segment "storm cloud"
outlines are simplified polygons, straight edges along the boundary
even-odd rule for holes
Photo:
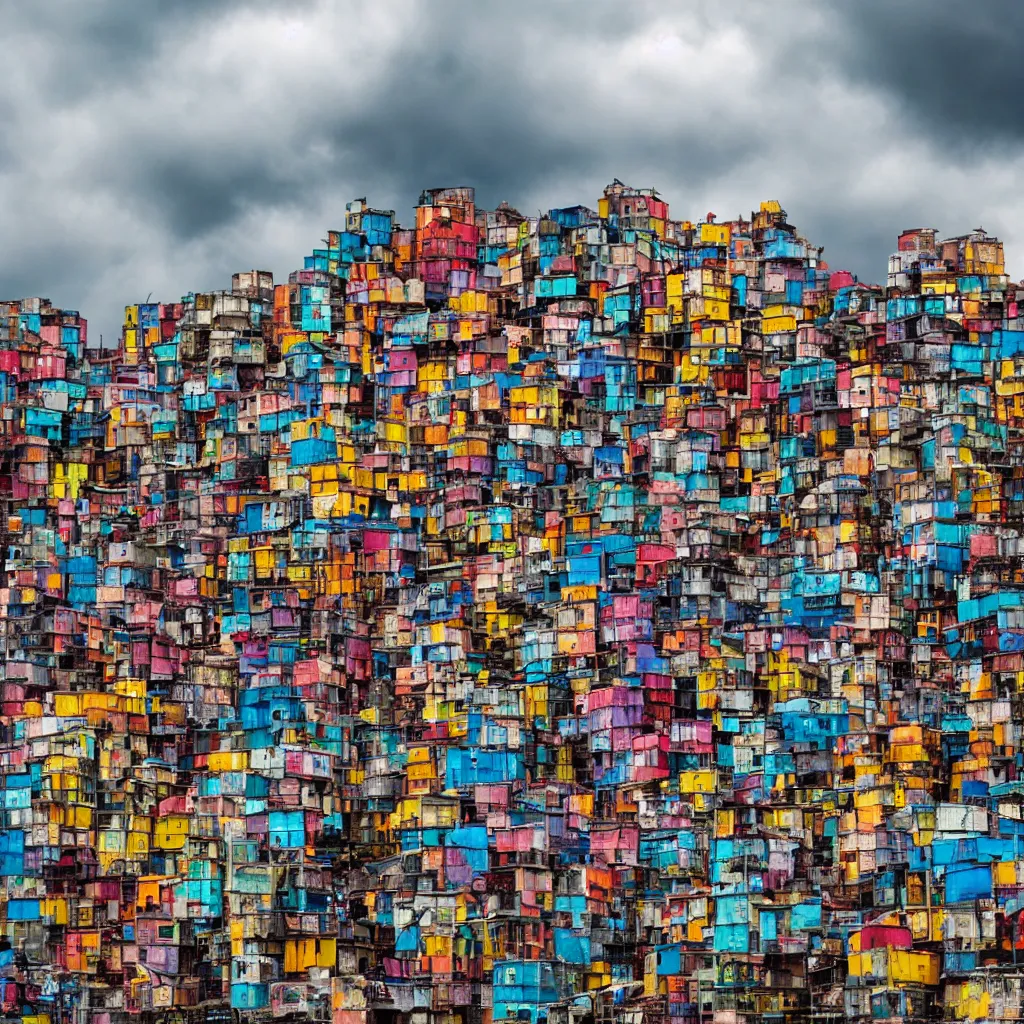
[[[980,225],[1006,240],[1011,273],[1022,274],[1024,239],[1019,182],[1024,153],[1024,98],[1016,46],[1024,25],[1024,5],[1010,0],[963,6],[918,0],[786,3],[521,0],[517,3],[259,0],[36,0],[5,12],[5,72],[0,89],[0,296],[42,295],[83,312],[108,339],[116,334],[124,304],[226,285],[232,271],[257,266],[284,277],[343,218],[345,202],[361,195],[407,220],[422,188],[471,183],[485,207],[506,200],[527,213],[580,202],[591,204],[612,178],[661,191],[677,217],[734,216],[777,198],[799,229],[824,249],[830,264],[878,281],[900,229],[922,225],[957,234]]]

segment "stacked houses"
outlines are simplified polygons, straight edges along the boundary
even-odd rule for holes
[[[258,270],[235,274],[229,290],[128,307],[116,350],[91,345],[84,319],[39,298],[0,303],[0,802],[0,997],[5,1015],[38,1024],[311,1020],[334,1024],[706,1024],[1019,1019],[1024,1010],[1024,316],[998,241],[980,230],[948,240],[927,229],[902,233],[883,287],[831,270],[774,201],[737,220],[674,221],[662,197],[615,181],[596,202],[528,218],[506,205],[484,212],[469,187],[424,191],[410,229],[360,199],[285,284]]]

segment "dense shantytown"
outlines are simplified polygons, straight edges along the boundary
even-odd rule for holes
[[[4,1019],[37,1024],[205,1024],[285,1019],[346,1024],[721,1024],[1020,1019],[1024,1005],[1024,538],[1024,289],[1006,276],[1001,243],[981,229],[946,239],[930,228],[904,231],[879,286],[830,268],[774,201],[735,219],[674,220],[659,193],[614,182],[595,203],[526,217],[507,205],[480,211],[471,187],[423,191],[411,227],[358,199],[284,284],[262,270],[225,275],[228,290],[127,307],[117,347],[94,344],[83,317],[38,297],[0,303],[0,712],[0,998]]]

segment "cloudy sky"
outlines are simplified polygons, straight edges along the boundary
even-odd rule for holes
[[[110,340],[125,304],[228,285],[232,271],[258,266],[283,277],[342,219],[346,200],[362,196],[408,221],[421,188],[471,183],[486,207],[505,199],[525,212],[595,200],[612,177],[661,191],[676,217],[734,216],[776,197],[802,232],[824,248],[829,263],[878,281],[901,228],[930,225],[949,235],[981,226],[1005,239],[1011,274],[1024,277],[1024,83],[1017,50],[1024,31],[1024,0],[984,0],[967,6],[950,0],[571,0],[377,0],[373,3],[325,0],[3,0],[5,69],[0,97],[0,298],[42,295],[83,313]]]

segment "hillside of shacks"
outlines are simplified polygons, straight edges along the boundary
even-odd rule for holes
[[[674,221],[659,193],[614,182],[595,203],[535,215],[477,209],[471,187],[423,191],[410,227],[359,199],[284,283],[262,270],[225,273],[226,290],[128,306],[117,347],[93,344],[82,316],[39,297],[0,302],[0,999],[3,1019],[37,1024],[225,1024],[276,1019],[344,1024],[755,1024],[1021,1020],[1024,999],[1024,289],[1005,274],[1002,243],[980,229],[958,237],[907,229],[877,286],[830,267],[774,200],[735,220]]]

